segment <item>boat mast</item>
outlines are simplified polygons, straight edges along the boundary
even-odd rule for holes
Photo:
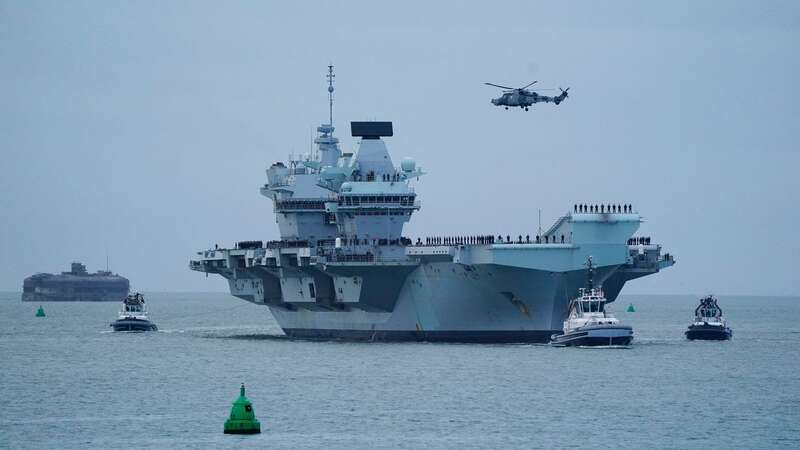
[[[588,289],[591,290],[593,289],[593,270],[592,257],[590,256],[589,255],[587,264],[588,266]]]
[[[329,67],[329,73],[325,76],[328,80],[329,84],[328,88],[329,98],[329,124],[332,128],[333,124],[332,117],[333,99],[333,95],[334,89],[333,84],[333,80],[335,76],[333,72],[333,65],[329,63],[328,69]]]

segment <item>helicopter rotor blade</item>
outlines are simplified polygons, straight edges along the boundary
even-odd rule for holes
[[[534,81],[525,86],[519,89],[522,90],[523,90],[529,87],[538,82],[538,80],[534,80]]]
[[[514,88],[508,87],[486,82],[486,83],[483,84],[487,85],[492,86],[504,89],[508,89],[512,90],[516,88]]]

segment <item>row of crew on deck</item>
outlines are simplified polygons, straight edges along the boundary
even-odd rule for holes
[[[420,246],[424,245],[428,246],[443,245],[482,245],[500,243],[513,244],[534,243],[538,244],[545,243],[559,243],[558,236],[535,236],[533,242],[530,235],[524,236],[520,235],[514,240],[510,235],[506,235],[505,239],[500,234],[496,237],[492,235],[478,235],[474,236],[433,237],[426,237],[424,243],[419,237],[415,245]],[[565,243],[565,237],[562,233],[560,237],[560,243]]]
[[[351,181],[365,181],[369,182],[376,181],[378,176],[374,171],[370,171],[363,175],[358,171],[356,169],[351,176]],[[380,175],[382,181],[387,182],[398,182],[402,180],[401,175],[398,171],[394,173],[385,173]]]
[[[567,238],[563,234],[559,236],[536,236],[532,239],[530,235],[523,236],[519,235],[514,239],[510,235],[502,236],[484,235],[435,237],[417,238],[414,246],[461,245],[512,244],[532,244],[566,243]],[[370,238],[364,238],[356,236],[338,238],[339,244],[346,247],[362,245],[383,246],[412,246],[412,240],[406,237],[392,239]],[[266,248],[270,249],[283,248],[310,247],[310,242],[306,240],[275,240],[264,243],[260,241],[243,241],[237,242],[235,248],[240,249],[249,249]],[[650,245],[651,237],[633,237],[627,240],[627,245]],[[336,239],[321,239],[316,241],[316,247],[336,246]],[[215,250],[219,249],[218,245],[215,245]]]
[[[409,246],[412,244],[412,240],[406,237],[402,237],[393,239],[379,238],[361,238],[357,236],[353,236],[349,237],[342,237],[335,239],[319,240],[316,242],[318,247],[333,245],[335,246],[338,239],[340,244],[345,247],[362,245],[383,246]]]
[[[251,241],[241,241],[237,242],[234,248],[239,249],[258,249],[265,248],[269,249],[284,248],[305,248],[309,247],[309,241],[305,240],[272,240],[265,243],[260,240],[255,240]],[[219,245],[215,243],[215,250],[220,250]]]
[[[477,245],[486,244],[491,244],[495,242],[494,236],[490,235],[481,235],[479,236],[465,236],[443,237],[426,237],[424,245],[469,245],[473,244]],[[417,239],[416,245],[419,246],[423,245],[421,237]],[[502,241],[502,237],[497,237]]]
[[[603,204],[597,205],[574,204],[574,213],[632,213],[633,211],[632,205],[628,204],[624,205]]]

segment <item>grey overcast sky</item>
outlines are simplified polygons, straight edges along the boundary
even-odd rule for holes
[[[646,218],[640,230],[677,256],[676,266],[658,275],[629,283],[623,293],[796,294],[800,251],[798,157],[800,54],[800,3],[792,1],[534,2],[88,1],[0,1],[0,290],[20,291],[23,278],[38,271],[57,272],[78,259],[94,270],[104,267],[108,251],[112,269],[127,276],[136,290],[226,291],[225,280],[192,272],[186,266],[196,250],[248,239],[277,238],[271,203],[257,193],[267,166],[291,153],[308,152],[312,127],[327,118],[324,71],[331,61],[336,67],[335,125],[345,150],[353,150],[349,120],[393,120],[396,136],[387,140],[395,160],[412,155],[428,173],[416,186],[423,206],[405,230],[410,237],[438,234],[536,234],[538,207],[546,226],[578,202],[634,203]],[[528,112],[493,108],[488,100],[499,92],[481,83],[523,85],[535,79],[544,87],[571,86],[570,98],[560,106],[541,105]]]

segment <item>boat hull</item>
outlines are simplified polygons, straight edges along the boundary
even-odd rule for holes
[[[556,346],[583,346],[587,347],[600,346],[630,346],[633,340],[633,332],[631,326],[593,326],[591,327],[582,327],[569,332],[552,336],[551,343]]]
[[[157,331],[157,326],[150,321],[138,319],[127,318],[115,321],[111,325],[115,331],[129,331],[134,332]]]
[[[718,326],[705,324],[703,325],[691,325],[685,333],[687,339],[692,340],[729,340],[732,336],[732,331],[730,328],[723,326]]]

